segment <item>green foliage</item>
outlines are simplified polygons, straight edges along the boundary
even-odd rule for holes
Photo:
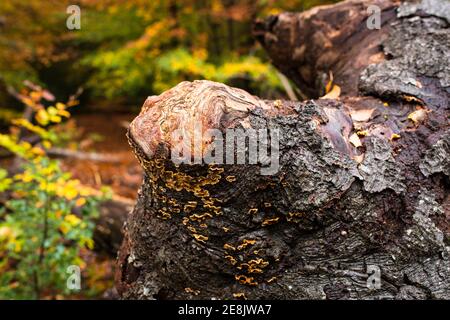
[[[145,26],[137,37],[121,42],[117,36],[114,42],[103,46],[101,50],[93,51],[83,61],[84,65],[94,68],[89,84],[96,94],[112,98],[117,96],[159,93],[185,80],[205,79],[227,83],[232,83],[236,80],[245,80],[256,93],[265,93],[269,89],[281,91],[282,87],[275,70],[270,64],[261,49],[255,42],[251,34],[251,25],[255,16],[265,16],[287,10],[303,10],[317,4],[334,2],[331,0],[290,0],[284,1],[258,0],[231,1],[217,0],[203,2],[186,0],[180,1],[154,1],[150,4],[137,0],[123,5],[117,4],[109,9],[114,12],[133,12],[135,16],[129,14],[127,22],[136,27],[136,21],[145,22]]]
[[[66,0],[50,0],[46,1],[34,0],[24,2],[23,0],[2,0],[0,4],[0,54],[0,81],[17,88],[21,86],[22,82],[27,79],[37,82],[39,81],[39,68],[45,66],[49,66],[53,63],[67,58],[68,50],[57,50],[58,43],[71,36],[60,26],[64,26],[64,22],[66,18],[65,9],[70,1]]]
[[[282,89],[274,68],[260,57],[260,50],[255,50],[251,37],[251,19],[245,16],[246,10],[251,14],[258,10],[258,4],[244,1],[243,6],[236,4],[228,9],[221,1],[214,1],[208,4],[202,4],[194,1],[174,2],[155,1],[149,4],[138,1],[131,1],[126,4],[110,5],[103,15],[114,16],[111,28],[115,29],[121,20],[121,25],[127,25],[128,35],[135,34],[134,38],[124,37],[124,30],[112,35],[109,29],[94,28],[95,21],[90,20],[85,30],[80,32],[78,41],[92,44],[93,40],[89,35],[92,29],[99,31],[95,40],[99,46],[97,50],[93,50],[80,61],[81,67],[94,69],[87,84],[95,95],[111,98],[123,96],[136,96],[162,92],[184,80],[205,79],[227,83],[236,79],[244,79],[256,84],[259,90],[263,91],[268,87]],[[99,19],[97,24],[103,24],[111,18]],[[99,15],[93,8],[87,15]],[[107,43],[99,39],[108,39]]]
[[[169,52],[159,57],[156,61],[157,71],[154,85],[155,91],[164,91],[184,80],[206,79],[221,82],[226,82],[231,79],[241,77],[259,81],[269,87],[279,87],[279,81],[274,69],[269,65],[261,61],[258,57],[250,56],[246,56],[236,59],[231,59],[219,65],[207,62],[206,57],[206,52],[199,51],[192,54],[188,51],[181,48]]]
[[[48,125],[61,122],[63,117],[68,118],[71,114],[67,111],[68,105],[59,103],[54,106],[45,107],[39,102],[44,94],[40,91],[33,91],[27,96],[22,96],[22,101],[35,111],[34,118],[36,125],[25,119],[14,120],[15,125],[41,136],[41,144],[34,146],[20,139],[17,128],[13,128],[11,134],[0,134],[0,146],[6,149],[22,159],[22,170],[11,177],[5,169],[0,169],[0,192],[7,201],[0,211],[0,299],[15,299],[48,298],[71,294],[66,285],[68,275],[66,271],[69,266],[76,265],[83,269],[84,263],[80,256],[80,250],[93,248],[92,234],[94,227],[94,220],[98,215],[98,203],[109,196],[107,190],[98,191],[84,186],[77,180],[72,179],[70,174],[62,170],[58,161],[50,159],[46,154],[46,149],[59,139]]]
[[[65,28],[66,8],[71,2],[67,0],[32,0],[25,3],[21,0],[2,0],[0,4],[0,21],[5,22],[0,27],[0,80],[17,88],[25,78],[39,83],[46,72],[61,72],[57,78],[46,76],[47,80],[56,79],[53,85],[64,91],[61,86],[67,85],[88,87],[86,92],[100,98],[140,98],[152,94],[158,94],[182,80],[205,79],[214,80],[232,84],[243,84],[255,94],[262,94],[275,91],[282,92],[279,81],[265,54],[252,37],[251,28],[253,20],[257,17],[261,18],[284,11],[301,11],[316,5],[334,2],[338,0],[287,0],[283,1],[269,0],[210,0],[206,1],[188,0],[167,1],[163,0],[131,0],[123,1],[101,0],[83,0],[79,2],[81,9],[81,30],[69,31]]]
[[[147,57],[137,62],[133,51],[127,50],[120,50],[116,52],[109,51],[95,56],[94,58],[85,60],[97,69],[97,73],[93,77],[89,83],[96,91],[109,98],[130,94],[135,95],[146,89],[152,92],[160,93],[174,86],[180,82],[187,80],[206,79],[225,83],[235,78],[251,79],[253,81],[259,81],[261,90],[268,87],[281,88],[275,69],[266,63],[262,62],[260,58],[252,56],[247,56],[235,58],[221,64],[214,64],[207,61],[206,51],[199,50],[193,53],[183,48],[178,48],[159,55],[151,59]]]

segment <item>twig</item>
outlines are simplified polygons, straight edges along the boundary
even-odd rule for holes
[[[52,148],[47,150],[47,154],[50,156],[62,157],[73,158],[81,160],[86,160],[102,162],[116,163],[121,161],[123,159],[115,155],[109,154],[103,154],[92,152],[88,152],[76,151],[67,149],[59,148]]]
[[[110,154],[103,154],[92,152],[87,152],[77,151],[61,148],[53,148],[46,150],[48,156],[68,158],[72,158],[82,160],[86,160],[100,162],[113,163],[117,163],[123,161],[122,157]],[[0,159],[4,159],[11,158],[15,157],[15,154],[1,149],[0,154]]]
[[[292,87],[289,82],[289,81],[282,73],[278,72],[277,73],[277,74],[288,96],[290,100],[294,101],[298,101],[298,99]]]

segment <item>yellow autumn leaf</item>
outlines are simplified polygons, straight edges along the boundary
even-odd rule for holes
[[[425,120],[427,116],[427,114],[426,110],[422,109],[419,109],[409,114],[407,118],[413,122],[415,124],[417,124]]]
[[[399,134],[395,133],[393,134],[392,134],[390,139],[392,140],[399,139],[401,136]]]
[[[8,238],[12,235],[12,231],[11,228],[4,226],[2,227],[0,227],[0,239],[4,239]]]
[[[79,194],[77,188],[78,187],[75,182],[76,181],[70,181],[66,183],[62,180],[60,179],[57,181],[58,185],[56,189],[56,192],[59,197],[63,197],[70,201],[75,199],[78,195]]]
[[[71,100],[67,103],[67,107],[71,107],[75,106],[79,104],[79,101],[77,100]]]
[[[27,97],[24,98],[20,100],[26,105],[32,107],[34,107],[35,104],[33,100]]]
[[[42,148],[38,147],[33,147],[31,150],[31,152],[35,155],[39,156],[43,156],[45,155],[45,151]]]
[[[46,149],[50,149],[52,146],[52,144],[47,140],[46,140],[42,142],[43,147]]]
[[[64,110],[58,110],[58,115],[68,118],[70,117],[70,113],[68,111]]]
[[[202,60],[206,60],[208,57],[208,51],[206,49],[202,48],[198,48],[198,49],[193,50],[193,56],[198,59]]]
[[[34,125],[29,121],[25,119],[21,118],[22,119],[16,119],[11,122],[14,124],[14,125],[23,127],[27,129],[32,132],[37,133],[39,136],[44,137],[47,135],[47,131],[44,129],[38,126]]]
[[[45,204],[45,202],[41,201],[39,201],[35,204],[36,208],[42,208]]]
[[[15,242],[14,244],[15,246],[14,251],[17,253],[21,252],[22,248],[22,244],[19,242]]]
[[[362,146],[362,144],[358,135],[356,134],[358,133],[353,133],[349,138],[349,140],[352,144],[354,146],[357,148]]]
[[[33,178],[28,172],[24,172],[20,177],[23,182],[28,183],[32,181],[33,179]]]
[[[68,226],[66,224],[62,224],[59,228],[62,233],[65,234],[66,234],[70,231]]]
[[[73,189],[67,189],[69,190],[65,190],[65,198],[68,200],[73,200],[78,194],[77,190]]]
[[[80,196],[85,197],[91,196],[96,194],[95,190],[88,187],[83,187],[79,189],[80,195]]]
[[[81,219],[77,217],[77,216],[73,214],[69,214],[63,219],[67,222],[72,226],[75,226],[81,223]]]
[[[418,104],[422,105],[424,104],[422,100],[414,96],[404,95],[403,94],[403,99],[407,102],[411,102],[420,103]]]
[[[60,110],[65,110],[66,106],[64,103],[58,102],[57,102],[55,107]]]
[[[48,124],[49,120],[49,116],[46,110],[44,109],[40,109],[36,114],[35,118],[38,123],[45,126],[46,125]]]
[[[339,98],[341,93],[341,89],[338,85],[334,85],[331,91],[329,92],[325,95],[319,98],[322,99],[337,99]]]
[[[85,269],[86,267],[86,262],[82,259],[80,257],[76,257],[75,260],[75,264],[79,266],[81,269]]]
[[[30,96],[33,101],[37,101],[36,102],[41,100],[42,96],[42,92],[36,91],[32,91],[34,92],[31,92]]]
[[[62,119],[61,117],[57,115],[54,115],[50,117],[50,120],[55,123],[60,123]]]
[[[86,204],[86,199],[84,198],[79,198],[78,200],[77,198],[75,205],[79,207],[80,207]]]
[[[334,74],[330,71],[329,75],[330,79],[327,84],[325,89],[325,93],[327,94],[331,91],[333,84],[334,79],[333,75]]]
[[[55,183],[51,183],[47,184],[47,186],[46,191],[50,193],[51,193],[55,192],[57,187]]]
[[[94,248],[94,243],[93,239],[89,238],[86,238],[88,239],[84,239],[86,240],[84,241],[87,248],[91,250]]]
[[[63,213],[61,210],[59,210],[55,212],[55,216],[57,219],[61,218],[61,217]]]
[[[357,131],[356,135],[357,134],[359,136],[363,136],[363,137],[368,135],[368,131],[363,130]]]

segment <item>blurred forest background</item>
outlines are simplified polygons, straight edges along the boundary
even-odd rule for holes
[[[125,135],[127,125],[136,115],[147,96],[160,93],[184,80],[207,79],[239,87],[263,98],[286,98],[286,88],[262,49],[252,37],[251,30],[253,20],[286,11],[300,12],[316,5],[332,3],[338,0],[105,0],[1,0],[0,5],[0,253],[0,298],[60,298],[113,297],[112,286],[115,246],[107,243],[113,236],[95,238],[95,232],[111,233],[113,226],[120,226],[134,199],[141,180],[141,171],[128,146]],[[75,293],[66,290],[67,264],[80,265],[83,273],[82,292]],[[81,7],[81,30],[71,30],[66,28],[67,7],[74,4]],[[102,225],[102,215],[106,215],[109,224]]]
[[[110,107],[111,103],[131,105],[140,104],[143,97],[160,93],[181,81],[204,78],[243,86],[257,94],[275,95],[281,88],[278,77],[268,62],[266,56],[251,36],[251,25],[255,18],[286,11],[300,11],[320,4],[337,2],[332,0],[168,0],[117,0],[84,0],[80,1],[60,0],[3,0],[0,4],[0,79],[3,86],[12,86],[19,89],[25,79],[44,85],[59,97],[67,97],[81,86],[86,90],[83,96],[85,100],[105,103]],[[81,30],[67,30],[65,22],[68,16],[66,9],[69,4],[78,4],[81,9]],[[7,98],[3,89],[0,102],[3,110]]]

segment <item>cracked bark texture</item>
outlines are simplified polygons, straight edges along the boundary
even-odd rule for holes
[[[121,298],[130,299],[450,299],[449,223],[450,209],[449,186],[449,114],[448,55],[450,51],[448,8],[445,3],[430,0],[398,6],[396,2],[379,0],[384,22],[382,30],[365,30],[365,1],[348,1],[298,14],[284,14],[256,23],[257,34],[278,67],[304,90],[319,95],[325,82],[313,80],[333,69],[334,81],[343,88],[343,96],[337,100],[320,99],[301,102],[260,100],[241,90],[208,81],[184,82],[157,97],[149,97],[128,131],[130,143],[146,172],[135,208],[129,217],[125,229],[125,239],[119,254],[116,282]],[[268,129],[279,132],[279,171],[272,175],[261,175],[261,168],[268,165],[263,159],[254,165],[176,165],[168,158],[175,143],[170,133],[178,129],[195,131],[199,123],[201,132],[207,129]],[[367,271],[374,266],[380,270],[381,286],[377,289],[367,284],[371,279]],[[329,46],[315,46],[316,39],[329,40]],[[211,141],[204,137],[201,150],[211,148]],[[357,56],[348,54],[351,43],[355,43]],[[312,71],[306,78],[299,72],[304,67]],[[293,54],[302,44],[308,45],[293,58]],[[321,63],[334,54],[328,65]]]

